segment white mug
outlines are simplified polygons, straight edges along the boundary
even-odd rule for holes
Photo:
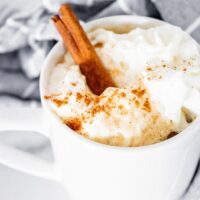
[[[62,121],[52,112],[44,98],[50,72],[66,51],[62,42],[58,42],[49,54],[42,69],[40,81],[40,90],[42,102],[42,109],[34,109],[28,108],[20,109],[14,108],[1,109],[0,114],[0,130],[29,130],[36,131],[49,137],[51,142],[55,159],[55,163],[49,163],[12,147],[0,144],[0,162],[17,169],[38,176],[61,182],[64,186],[69,196],[69,200],[174,200],[179,198],[187,188],[193,176],[200,154],[200,119],[195,120],[192,125],[187,128],[181,133],[165,141],[153,145],[138,147],[116,147],[102,144],[91,141],[79,135],[62,123]],[[110,28],[119,31],[129,30],[136,27],[141,27],[146,28],[160,25],[166,23],[161,21],[150,18],[135,16],[117,16],[99,19],[88,23],[84,26],[87,32],[98,27]],[[46,124],[44,129],[42,124]]]

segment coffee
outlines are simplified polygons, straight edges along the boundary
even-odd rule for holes
[[[111,30],[99,29],[94,30],[88,34],[89,37],[106,68],[109,72],[117,87],[109,87],[99,96],[92,93],[86,83],[86,81],[80,70],[78,65],[75,65],[69,53],[65,54],[63,60],[54,67],[49,78],[49,83],[48,90],[45,97],[48,101],[50,106],[64,122],[69,127],[80,134],[95,141],[111,145],[120,146],[141,146],[156,143],[164,140],[182,131],[197,117],[200,112],[200,106],[198,105],[200,101],[200,50],[196,43],[180,29],[170,25],[163,25],[157,27],[146,29],[137,28],[127,33],[120,34],[112,32]]]

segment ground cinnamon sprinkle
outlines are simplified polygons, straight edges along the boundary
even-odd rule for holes
[[[126,96],[125,92],[122,92],[121,95],[121,97],[126,97]]]
[[[43,97],[47,100],[50,100],[58,106],[56,107],[59,107],[63,105],[68,104],[68,97],[72,95],[73,94],[69,92],[68,95],[69,96],[67,96],[63,99],[58,99],[53,96],[54,95],[50,96],[45,96]]]
[[[63,101],[64,100],[61,100],[57,99],[52,96],[45,96],[43,97],[47,100],[51,100],[59,107],[62,105]]]
[[[95,44],[94,47],[97,48],[102,48],[103,47],[103,43],[99,42]]]
[[[118,107],[121,111],[123,109],[123,105],[119,105]]]
[[[63,104],[63,100],[56,99],[52,99],[53,102],[59,107]]]
[[[186,69],[185,67],[183,70],[184,72],[188,70]]]
[[[44,99],[48,100],[52,98],[52,96],[48,96],[46,95],[45,94]]]
[[[145,89],[138,88],[131,91],[131,92],[140,98],[141,97],[145,94]]]
[[[143,105],[143,109],[147,111],[147,112],[151,112],[151,106],[148,98],[147,97]]]
[[[54,98],[54,99],[51,100],[58,106],[56,107],[59,107],[63,105],[68,104],[68,96],[63,99],[62,100]]]
[[[140,106],[140,103],[137,99],[134,101],[137,108]]]
[[[76,101],[78,102],[82,101],[88,106],[90,103],[94,101],[94,97],[93,99],[89,94],[82,94],[79,92],[77,92],[76,95]]]
[[[85,104],[88,106],[92,101],[92,99],[87,95],[85,95],[84,100]]]
[[[79,118],[74,118],[70,119],[64,120],[64,123],[73,130],[76,131],[77,131],[81,130],[82,126],[81,122]]]
[[[147,71],[152,71],[152,68],[151,67],[147,67],[146,70]]]
[[[77,92],[76,95],[76,100],[79,101],[83,98],[83,95],[81,93]]]
[[[72,87],[73,86],[76,86],[76,83],[75,82],[71,82]]]
[[[91,113],[91,116],[94,117],[97,113],[101,112],[105,112],[106,110],[105,111],[105,106],[103,105],[97,105],[94,107],[93,108],[90,113]]]

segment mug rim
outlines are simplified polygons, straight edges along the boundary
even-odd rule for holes
[[[44,97],[44,84],[46,82],[45,79],[49,80],[46,72],[48,70],[50,61],[55,55],[56,52],[64,46],[62,41],[58,41],[52,48],[48,54],[43,64],[40,76],[40,94],[42,105],[48,112],[53,118],[55,120],[59,123],[59,125],[66,129],[66,135],[69,131],[70,133],[68,134],[72,137],[75,137],[86,144],[91,145],[97,146],[101,148],[113,150],[130,152],[135,151],[135,152],[148,151],[173,145],[178,145],[176,144],[184,140],[189,142],[188,139],[193,137],[192,136],[200,129],[200,125],[198,126],[200,122],[200,116],[199,116],[187,127],[182,131],[173,137],[157,143],[146,145],[134,147],[119,146],[115,146],[107,144],[100,143],[86,137],[82,136],[64,124],[60,118],[56,114],[49,106],[45,100]],[[93,20],[89,22],[83,24],[83,25],[86,30],[91,29],[92,26],[100,24],[106,21],[111,21],[116,19],[119,24],[119,20],[129,19],[130,20],[140,20],[146,23],[148,21],[158,25],[167,24],[174,26],[174,25],[168,23],[160,20],[149,17],[142,16],[128,15],[119,15],[117,16],[111,16]],[[132,24],[134,25],[134,21]]]

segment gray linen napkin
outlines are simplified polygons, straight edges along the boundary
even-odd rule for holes
[[[78,16],[84,21],[90,20],[106,16],[124,14],[144,15],[161,19],[181,27],[189,33],[200,43],[200,0],[110,0],[42,0],[27,1],[25,0],[1,0],[0,5],[0,106],[28,106],[30,105],[39,106],[40,104],[38,80],[41,67],[44,60],[48,52],[59,38],[57,33],[50,22],[50,18],[53,13],[57,12],[60,4],[66,3],[70,3]],[[22,133],[20,137],[15,137],[12,133],[8,134],[0,134],[0,140],[10,143],[20,148],[25,149],[30,152],[40,154],[45,154],[47,158],[51,158],[48,141],[32,134],[31,139]],[[196,174],[182,200],[196,200],[200,199],[200,169],[197,168]]]

